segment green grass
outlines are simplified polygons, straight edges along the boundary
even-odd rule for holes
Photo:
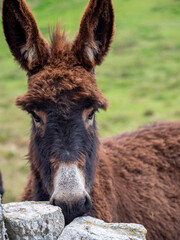
[[[96,74],[99,86],[111,104],[107,112],[100,112],[97,117],[99,131],[101,137],[112,135],[124,131],[134,130],[142,125],[156,121],[179,120],[180,118],[180,49],[180,1],[176,0],[113,0],[116,18],[116,32],[110,54],[107,57],[102,65],[96,69]],[[6,189],[6,193],[4,197],[4,202],[20,200],[19,199],[27,180],[28,171],[28,165],[25,156],[28,150],[28,143],[30,124],[30,120],[28,116],[14,105],[14,101],[17,96],[24,94],[27,84],[25,74],[13,60],[6,43],[1,28],[0,31],[0,145],[0,168],[3,173],[4,184]],[[76,34],[83,11],[87,3],[87,0],[29,0],[28,3],[35,14],[39,26],[44,36],[49,40],[48,31],[48,26],[55,25],[60,18],[62,28],[70,30],[69,38],[71,38]]]

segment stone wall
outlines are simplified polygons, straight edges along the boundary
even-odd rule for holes
[[[88,217],[83,217],[77,218],[71,223],[68,226],[64,227],[64,217],[59,207],[52,206],[47,202],[21,202],[17,203],[11,203],[0,205],[0,240],[8,240],[6,239],[15,240],[81,240],[109,240],[107,239],[116,240],[146,240],[146,229],[141,225],[135,224],[113,223],[106,223],[101,220],[87,216]],[[7,234],[5,233],[7,228]]]
[[[0,240],[7,240],[8,238],[6,231],[6,230],[3,217],[3,209],[1,203],[1,194],[0,196]]]

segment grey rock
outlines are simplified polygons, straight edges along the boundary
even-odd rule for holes
[[[146,230],[142,225],[136,224],[114,223],[106,223],[103,221],[95,218],[89,217],[80,217],[82,218],[77,218],[64,229],[58,240],[145,240],[147,231]]]
[[[3,211],[1,203],[1,194],[0,196],[0,240],[8,240],[8,236],[7,235],[5,226],[3,218]]]
[[[4,219],[7,230],[10,240],[57,240],[61,233],[64,227],[64,217],[59,207],[52,206],[47,202],[21,202],[17,203],[13,203],[3,204],[4,214]]]

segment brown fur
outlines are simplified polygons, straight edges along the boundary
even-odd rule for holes
[[[91,194],[93,205],[93,216],[109,222],[133,222],[143,224],[148,230],[147,240],[180,240],[180,123],[161,123],[145,127],[131,133],[127,133],[99,141],[96,159],[96,172],[93,190]],[[55,33],[51,38],[51,46],[43,39],[38,29],[37,25],[24,0],[3,0],[3,22],[6,39],[15,58],[28,73],[29,78],[27,91],[24,96],[17,98],[16,104],[26,110],[37,110],[41,104],[59,104],[64,114],[68,114],[69,107],[78,101],[89,98],[94,100],[99,108],[107,109],[107,101],[97,86],[94,71],[95,66],[102,62],[109,49],[114,29],[114,18],[111,0],[90,0],[81,22],[79,33],[73,42],[66,41],[65,33],[59,34],[59,24]],[[28,183],[21,200],[33,200],[34,188],[37,179],[41,179],[40,166],[33,142],[34,136],[32,132],[30,146],[29,145],[31,173]],[[23,46],[16,41],[15,21],[27,33]],[[56,160],[52,159],[54,166],[56,166]]]
[[[100,145],[99,158],[97,162],[97,169],[94,187],[92,195],[94,210],[94,215],[99,218],[109,222],[128,222],[141,223],[147,228],[148,232],[147,239],[151,240],[158,239],[176,239],[180,239],[180,174],[180,123],[173,122],[171,123],[161,123],[142,128],[132,133],[126,133],[123,135],[119,135],[112,138],[102,140]]]
[[[22,67],[26,70],[30,71],[33,69],[42,67],[46,62],[48,58],[49,54],[49,49],[47,41],[43,38],[37,27],[36,22],[32,14],[29,10],[27,5],[26,5],[25,1],[15,1],[7,0],[3,2],[3,20],[5,36],[8,43],[11,51],[14,56],[20,63]],[[20,41],[17,35],[17,30],[20,29],[18,34],[22,34],[24,28],[26,32],[26,40]],[[29,62],[28,51],[32,56],[29,58],[31,59]],[[5,11],[8,7],[9,11]]]
[[[114,15],[113,11],[112,2],[108,0],[106,1],[96,0],[94,1],[89,1],[89,4],[82,18],[80,26],[79,32],[75,41],[74,47],[76,52],[80,59],[83,64],[91,68],[101,64],[105,55],[108,53],[109,47],[112,41],[112,37],[114,32],[114,28],[113,24],[114,20]],[[88,56],[85,52],[88,47],[92,52],[94,56],[91,62]],[[103,24],[103,27],[98,34],[98,27],[101,28]],[[98,25],[101,20],[101,26]],[[99,39],[95,42],[96,37]],[[94,36],[99,34],[100,36]]]

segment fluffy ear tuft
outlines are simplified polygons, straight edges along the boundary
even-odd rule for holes
[[[75,53],[83,64],[90,68],[94,68],[96,65],[100,65],[102,62],[104,57],[107,53],[109,49],[110,44],[111,44],[114,31],[114,15],[113,8],[111,0],[90,0],[87,8],[82,18],[79,31],[73,46]]]
[[[2,10],[2,14],[4,33],[8,44],[11,51],[15,58],[20,64],[24,69],[30,72],[40,68],[45,64],[48,58],[49,54],[49,45],[43,37],[38,29],[36,22],[25,1],[23,0],[3,0]]]

